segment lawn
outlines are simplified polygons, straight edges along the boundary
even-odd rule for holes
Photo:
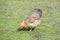
[[[60,0],[0,0],[0,40],[60,40]],[[43,14],[42,19],[42,21],[40,25],[36,27],[34,31],[28,32],[30,31],[19,31],[21,32],[16,31],[19,27],[21,22],[29,15],[32,14],[35,8],[38,8],[42,10],[43,12],[42,16]]]

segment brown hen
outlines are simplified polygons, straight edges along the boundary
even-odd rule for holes
[[[18,28],[23,29],[27,28],[28,29],[29,28],[31,30],[36,27],[38,26],[36,25],[40,25],[41,21],[42,14],[42,10],[40,9],[35,9],[34,13],[28,17],[24,20],[23,21],[20,25],[20,27]]]

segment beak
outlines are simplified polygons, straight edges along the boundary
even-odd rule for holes
[[[18,27],[17,31],[21,31],[20,27],[19,29]]]
[[[16,30],[18,31],[20,31],[25,27],[21,26]]]

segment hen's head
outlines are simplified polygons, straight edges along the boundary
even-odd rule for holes
[[[28,26],[26,22],[22,22],[20,26],[20,29],[27,28],[27,26]]]
[[[18,31],[25,30],[27,27],[28,29],[28,27],[27,23],[23,21],[20,25],[20,27],[16,30]]]

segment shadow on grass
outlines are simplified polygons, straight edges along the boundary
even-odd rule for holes
[[[30,31],[30,29],[32,32],[35,28],[32,28],[33,29],[29,28],[24,28],[22,29],[18,28],[17,31]]]

